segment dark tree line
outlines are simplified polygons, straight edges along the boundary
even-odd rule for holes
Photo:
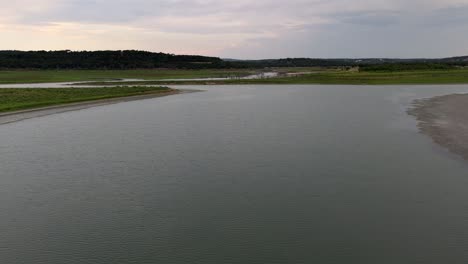
[[[118,51],[71,51],[66,50],[62,51],[0,51],[0,69],[144,69],[159,68],[182,69],[236,68],[254,68],[277,67],[303,67],[320,66],[325,67],[351,65],[352,61],[340,60],[294,58],[271,60],[234,60],[228,61],[215,57],[211,57],[191,55],[179,55],[132,50]]]
[[[347,67],[360,66],[362,70],[369,71],[435,70],[449,69],[457,66],[468,66],[468,57],[457,57],[442,59],[329,59],[295,58],[260,60],[223,60],[219,58],[194,55],[179,55],[132,50],[116,51],[74,51],[64,50],[62,51],[0,51],[0,69],[148,69],[157,68],[180,69],[251,68],[286,67]]]
[[[222,62],[220,58],[202,56],[178,55],[129,50],[123,51],[66,51],[0,51],[0,68],[9,69],[130,69],[165,68],[209,68],[218,63]]]
[[[368,65],[364,65],[360,66],[360,71],[375,72],[393,72],[412,71],[416,71],[439,70],[447,70],[454,69],[458,66],[456,64],[448,63],[386,63],[384,64]]]
[[[340,59],[324,59],[302,58],[285,58],[283,59],[257,60],[247,60],[231,61],[228,63],[231,67],[238,68],[254,68],[277,67],[330,67],[347,66],[351,66],[355,65],[352,60]]]

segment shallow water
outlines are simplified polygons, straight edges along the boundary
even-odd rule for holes
[[[468,91],[468,86],[216,86],[188,87],[208,91],[117,104],[46,116],[0,126],[0,259],[2,264],[25,263],[323,263],[466,263],[468,259],[468,167],[463,161],[432,144],[430,139],[418,133],[415,121],[405,113],[413,99]]]
[[[40,83],[29,83],[7,84],[0,84],[0,89],[3,88],[74,88],[73,85],[76,84],[80,84],[78,87],[81,88],[88,88],[92,87],[93,88],[98,87],[95,85],[87,86],[82,84],[85,84],[92,81],[78,81],[76,82],[62,82]],[[110,80],[102,80],[110,83],[112,84],[108,86],[115,86],[122,82],[130,82],[145,81],[142,79],[119,79],[117,80],[114,79]]]
[[[262,73],[255,74],[244,76],[234,76],[228,77],[208,78],[191,78],[167,79],[163,79],[159,81],[172,81],[170,82],[179,81],[209,81],[230,80],[246,80],[261,79],[274,78],[279,76],[279,72],[264,72]]]
[[[105,85],[86,85],[84,84],[95,81],[62,82],[42,83],[35,83],[25,84],[21,83],[17,84],[0,84],[0,89],[3,88],[76,88],[76,86],[79,88],[91,88],[109,86],[114,86],[119,85],[119,83],[127,82],[131,82],[148,81],[144,79],[130,79],[126,79],[108,80],[102,80],[109,83]],[[278,77],[280,73],[274,72],[265,72],[261,73],[245,76],[241,77],[236,77],[234,76],[230,77],[208,78],[191,78],[167,79],[153,80],[156,82],[158,81],[163,82],[171,81],[169,82],[186,81],[205,81],[228,80],[235,80],[233,79],[241,80],[264,79]],[[79,83],[79,86],[75,85]],[[152,86],[150,85],[144,85],[147,86]]]

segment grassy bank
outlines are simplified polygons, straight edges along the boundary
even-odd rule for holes
[[[252,72],[248,70],[225,70],[221,69],[217,70],[181,70],[152,69],[148,70],[14,70],[10,71],[4,70],[0,70],[0,84],[29,83],[65,82],[92,81],[101,81],[105,80],[129,78],[130,79],[143,79],[148,80],[198,78],[218,77],[239,76],[244,76],[248,75]]]
[[[280,78],[242,80],[238,79],[211,81],[206,80],[198,81],[170,81],[160,82],[161,79],[183,79],[243,76],[257,73],[261,70],[118,70],[114,71],[100,70],[66,70],[52,71],[48,70],[40,71],[0,71],[0,84],[17,83],[66,82],[93,81],[92,85],[116,84],[107,82],[113,79],[135,78],[146,80],[138,82],[123,82],[118,85],[144,85],[203,84],[365,84],[374,85],[397,84],[461,84],[468,83],[468,69],[464,68],[444,70],[394,71],[351,71],[321,68],[275,68],[263,70],[280,72]],[[303,73],[298,75],[293,73]]]
[[[5,112],[28,109],[55,105],[96,100],[122,97],[131,96],[164,93],[170,92],[175,90],[165,87],[129,87],[121,86],[123,87],[101,88],[51,88],[29,89],[18,89],[12,88],[0,89],[0,112]]]
[[[388,72],[371,72],[343,71],[332,70],[326,71],[315,71],[312,73],[294,76],[279,75],[283,77],[245,80],[239,79],[211,81],[213,80],[201,81],[177,81],[163,82],[150,80],[135,82],[126,82],[121,85],[166,85],[183,84],[187,85],[240,84],[352,84],[357,85],[361,84],[374,85],[387,85],[410,84],[468,84],[468,69],[456,69],[452,70],[416,71]],[[93,82],[93,85],[105,85],[110,83],[104,82]],[[290,71],[287,73],[294,73],[294,71]]]
[[[361,72],[339,71],[322,72],[292,77],[268,79],[250,80],[235,80],[226,82],[226,83],[239,84],[352,84],[385,85],[408,84],[461,84],[468,83],[468,69],[461,69],[457,70],[435,71],[416,71],[394,72]]]

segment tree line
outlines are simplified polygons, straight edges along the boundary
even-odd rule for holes
[[[137,69],[160,68],[208,68],[213,64],[220,63],[221,59],[213,57],[209,57],[192,55],[179,55],[130,50],[120,51],[73,51],[65,50],[63,51],[0,51],[0,68],[7,69]]]
[[[74,51],[65,50],[61,51],[0,51],[0,69],[147,69],[158,68],[181,69],[245,68],[288,67],[311,67],[315,66],[326,67],[351,65],[350,61],[335,59],[336,60],[320,59],[298,58],[292,58],[269,60],[223,60],[219,58],[195,55],[179,55],[132,50],[116,51]]]
[[[392,72],[413,71],[425,71],[444,70],[448,70],[455,69],[459,66],[457,64],[449,63],[384,63],[386,64],[368,65],[360,65],[360,71],[373,72]]]
[[[195,55],[178,55],[134,50],[112,51],[72,51],[68,50],[56,51],[20,51],[9,50],[0,52],[0,69],[151,69],[156,68],[179,69],[212,69],[235,68],[257,68],[280,67],[352,67],[359,66],[362,71],[394,71],[417,70],[445,70],[468,65],[468,57],[456,57],[452,58],[424,60],[420,59],[329,59],[295,58],[257,60],[224,60],[220,58]]]

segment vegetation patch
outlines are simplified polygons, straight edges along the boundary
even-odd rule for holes
[[[87,81],[86,85],[98,86],[103,85],[119,85],[123,86],[156,85],[154,86],[183,84],[187,85],[212,85],[235,84],[367,84],[371,85],[400,84],[468,84],[468,68],[438,64],[388,64],[362,67],[358,68],[342,67],[327,68],[323,67],[296,67],[257,69],[228,69],[180,70],[157,69],[137,70],[28,70],[0,71],[0,84],[25,83],[70,82],[78,82]],[[243,79],[241,77],[270,71],[279,73],[277,78]],[[204,78],[231,78],[226,80],[183,80],[186,79],[202,79]],[[114,82],[118,79],[140,79],[143,81],[132,81]],[[171,81],[163,81],[169,79]]]
[[[468,69],[464,68],[456,68],[458,69],[443,70],[395,71],[362,71],[332,70],[318,71],[306,74],[294,75],[290,75],[280,74],[279,77],[255,79],[245,79],[213,80],[175,81],[154,81],[150,80],[142,81],[134,81],[119,83],[122,85],[198,85],[257,84],[325,84],[380,85],[417,84],[464,84],[468,83]],[[109,82],[93,82],[87,85],[113,85]]]
[[[63,104],[104,99],[142,95],[146,95],[162,93],[167,93],[175,90],[165,87],[150,87],[128,86],[119,86],[121,87],[97,88],[25,88],[8,88],[0,89],[0,112],[5,112],[19,110],[42,107]]]
[[[64,82],[93,81],[106,81],[120,79],[141,79],[150,80],[173,79],[205,78],[216,77],[240,77],[249,75],[255,73],[250,70],[242,69],[231,69],[227,70],[223,69],[186,70],[153,69],[140,69],[136,70],[0,70],[0,84],[29,83],[41,83]]]

